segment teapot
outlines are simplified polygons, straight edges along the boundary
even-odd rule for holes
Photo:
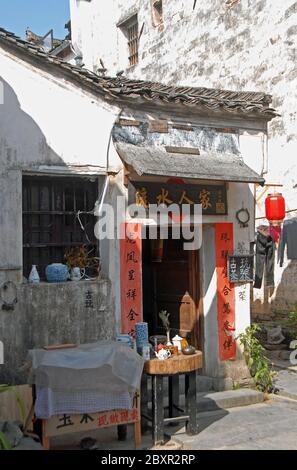
[[[168,350],[163,348],[162,350],[161,348],[161,350],[157,352],[155,350],[155,353],[156,357],[160,360],[164,360],[169,358],[171,356],[171,352]]]

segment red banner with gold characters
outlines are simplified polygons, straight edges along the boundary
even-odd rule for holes
[[[216,263],[217,283],[217,297],[218,321],[219,358],[223,361],[227,360],[234,359],[236,355],[235,326],[235,293],[234,284],[229,282],[228,277],[228,256],[233,254],[233,223],[217,223],[215,226]]]
[[[121,301],[121,325],[122,333],[128,334],[135,337],[135,323],[142,322],[143,315],[142,312],[142,251],[141,224],[137,223],[123,223],[120,243],[120,267]]]

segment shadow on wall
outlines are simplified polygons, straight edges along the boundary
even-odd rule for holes
[[[0,231],[1,235],[0,254],[0,285],[8,279],[18,283],[22,281],[22,273],[20,267],[22,263],[22,187],[21,180],[23,171],[29,170],[34,171],[42,164],[58,165],[62,167],[66,166],[63,160],[50,148],[42,131],[33,118],[21,109],[21,104],[13,88],[0,76],[0,82],[3,89],[3,101],[0,105],[0,195],[1,199],[0,216]],[[32,101],[42,99],[42,97],[32,95]],[[1,270],[1,266],[12,268],[9,270]],[[55,119],[55,116],[49,116],[48,119]]]
[[[297,309],[297,290],[296,286],[297,272],[297,260],[291,260],[288,265],[284,269],[279,284],[274,289],[265,287],[263,300],[258,299],[253,302],[252,306],[253,318],[256,320],[272,320],[283,317],[287,318],[289,312]]]
[[[4,365],[0,365],[0,383],[25,384],[27,373],[22,368],[27,356],[28,349],[56,343],[85,343],[114,337],[115,318],[110,305],[110,287],[106,280],[89,284],[87,281],[79,284],[66,283],[61,285],[41,284],[33,286],[25,284],[17,284],[17,302],[13,311],[2,310],[2,303],[0,299],[0,339],[4,344]],[[0,287],[8,278],[16,283],[18,279],[15,273],[21,274],[20,267],[22,263],[22,190],[21,179],[22,171],[37,168],[40,164],[66,166],[62,159],[48,146],[44,134],[32,117],[22,110],[18,97],[10,85],[2,80],[4,87],[4,104],[0,104],[0,237]],[[86,296],[91,292],[93,299],[92,307],[86,304]],[[32,101],[42,97],[32,95]],[[51,114],[47,119],[56,119]],[[48,110],[44,109],[45,117]]]
[[[0,153],[1,157],[0,164],[0,170],[11,169],[29,169],[41,164],[46,165],[53,165],[66,166],[65,162],[55,153],[47,143],[46,138],[42,131],[33,118],[21,109],[21,105],[15,92],[11,86],[0,76],[0,81],[3,86],[3,104],[0,104]],[[44,114],[47,119],[55,119],[55,116],[46,115],[47,111],[45,105]],[[32,95],[32,101],[42,98]]]

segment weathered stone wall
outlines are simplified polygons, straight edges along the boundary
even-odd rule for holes
[[[104,280],[89,282],[29,285],[23,284],[22,263],[22,174],[47,174],[57,178],[62,175],[98,178],[99,186],[104,183],[109,136],[118,110],[68,82],[58,75],[34,67],[0,46],[0,289],[8,279],[16,285],[18,301],[13,312],[2,310],[2,302],[0,298],[0,339],[4,344],[4,365],[0,365],[0,383],[24,383],[27,375],[20,370],[27,355],[28,349],[51,344],[70,342],[77,343],[92,342],[114,336],[116,323],[109,283]],[[87,289],[92,293],[93,307],[88,308],[84,305]],[[110,153],[109,158],[112,166],[114,154]]]
[[[46,345],[68,343],[80,344],[113,338],[115,334],[115,318],[113,309],[110,303],[110,283],[102,278],[98,281],[89,281],[69,282],[56,284],[42,283],[35,285],[25,284],[17,286],[17,303],[13,311],[5,311],[1,309],[2,303],[0,301],[0,338],[4,345],[4,365],[0,365],[0,383],[26,383],[27,373],[21,369],[26,360],[28,350],[34,348],[40,348]],[[91,300],[91,306],[86,300]]]
[[[268,184],[283,184],[282,192],[286,199],[288,209],[297,209],[297,128],[296,124],[297,102],[297,64],[296,60],[297,28],[297,2],[293,0],[240,0],[233,2],[233,7],[228,7],[225,0],[200,0],[193,11],[194,0],[163,0],[163,26],[153,26],[151,1],[115,0],[104,7],[99,0],[88,2],[72,0],[72,11],[76,13],[74,20],[74,39],[81,48],[87,67],[92,68],[100,57],[111,76],[122,69],[128,77],[158,81],[175,85],[203,86],[224,89],[262,91],[273,94],[272,104],[281,115],[269,124],[269,145],[268,172],[265,176]],[[290,273],[294,271],[294,263],[286,262],[283,268],[276,267],[277,286],[274,292],[254,291],[254,311],[269,315],[271,311],[287,311],[297,304],[296,278]],[[139,42],[139,65],[128,68],[128,57],[127,40],[117,23],[138,11],[139,29],[142,33]],[[257,204],[256,216],[260,217],[264,215],[263,196]],[[259,171],[258,152],[247,163]],[[96,30],[104,32],[98,41]],[[84,12],[79,14],[77,5]],[[264,218],[257,223],[266,223]],[[257,190],[257,198],[262,190]],[[108,35],[105,28],[108,23]],[[290,215],[297,216],[297,211]]]

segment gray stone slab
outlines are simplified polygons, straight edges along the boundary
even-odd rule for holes
[[[165,425],[165,431],[172,439],[182,443],[184,449],[211,450],[261,450],[297,450],[297,402],[292,400],[282,399],[272,399],[259,404],[248,406],[232,408],[228,410],[220,410],[208,412],[198,413],[199,433],[195,436],[188,436],[182,423],[175,427]],[[133,427],[129,425],[127,441],[121,442],[117,441],[116,427],[96,431],[90,433],[67,435],[52,439],[52,449],[80,449],[79,443],[82,438],[91,435],[97,440],[99,450],[134,450],[133,433]],[[146,449],[152,448],[151,432],[147,432],[142,438],[142,444],[141,448]]]
[[[191,448],[199,450],[231,449],[260,450],[297,449],[297,441],[296,437],[297,427],[297,403],[284,402],[278,402],[270,401],[246,407],[234,408],[224,412],[200,413],[198,420],[200,431],[197,436],[186,436],[184,428],[178,431],[178,439]]]
[[[239,389],[237,390],[232,390],[219,392],[203,393],[199,393],[197,396],[197,411],[200,412],[216,410],[223,409],[228,409],[233,407],[246,406],[254,404],[263,402],[264,398],[263,393],[255,390],[249,389]]]
[[[279,371],[275,379],[275,385],[279,391],[278,394],[282,396],[290,398],[294,400],[297,400],[297,373],[289,370],[282,370],[280,371]]]

